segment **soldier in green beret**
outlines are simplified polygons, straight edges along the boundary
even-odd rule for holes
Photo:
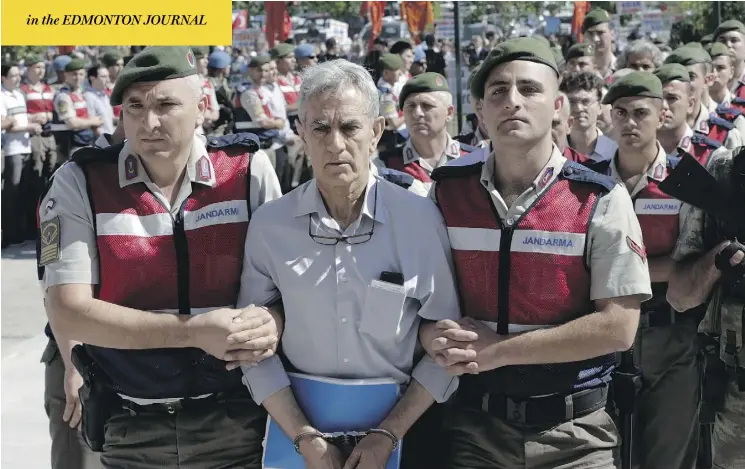
[[[684,46],[674,50],[666,59],[664,63],[677,63],[686,67],[689,73],[694,92],[694,108],[688,118],[688,123],[693,130],[717,141],[729,149],[733,149],[743,145],[745,132],[745,118],[737,110],[718,108],[716,102],[710,98],[708,86],[714,79],[711,56],[701,47],[697,46]]]
[[[665,296],[671,268],[673,264],[671,257],[683,219],[679,202],[661,192],[658,186],[673,168],[675,159],[681,151],[691,150],[691,132],[686,123],[687,110],[692,104],[689,72],[680,64],[665,64],[653,74],[637,71],[628,74],[613,84],[607,94],[604,102],[613,106],[612,115],[619,148],[613,159],[591,166],[597,171],[610,175],[627,189],[632,198],[641,226],[653,290],[653,298],[641,305],[639,352],[644,385],[636,401],[640,444],[639,467],[694,467],[697,455],[699,430],[698,418],[700,375],[698,363],[697,319],[695,314],[683,314],[673,317]],[[658,140],[658,135],[663,135],[669,147],[665,148]]]
[[[709,87],[709,94],[712,100],[718,105],[730,106],[734,95],[730,90],[729,84],[734,76],[735,57],[729,48],[722,43],[716,42],[712,42],[708,51],[712,59],[712,65],[714,77]]]
[[[432,72],[427,72],[410,79],[403,87],[399,97],[398,107],[403,110],[404,118],[409,137],[405,145],[380,153],[378,160],[387,167],[410,174],[423,183],[428,188],[432,181],[430,175],[437,167],[476,149],[451,138],[447,131],[447,125],[455,117],[451,94],[447,81],[442,75]]]
[[[294,54],[295,49],[293,45],[284,43],[280,43],[269,52],[277,64],[277,83],[283,95],[286,102],[286,108],[291,127],[294,131],[297,118],[297,102],[302,81],[301,75],[295,72],[296,64],[296,60]]]
[[[599,8],[591,10],[585,17],[582,26],[582,32],[585,37],[585,41],[591,43],[595,46],[594,55],[596,68],[603,78],[607,80],[617,68],[616,63],[616,58],[613,52],[613,43],[615,36],[610,24],[611,18],[608,12]]]
[[[278,180],[266,154],[260,151],[254,136],[243,134],[206,139],[195,134],[206,108],[193,52],[187,47],[149,47],[136,54],[120,74],[111,96],[111,105],[123,105],[124,142],[105,148],[85,147],[56,172],[40,206],[39,268],[54,340],[65,363],[66,390],[70,414],[79,421],[81,406],[77,396],[84,374],[90,380],[81,391],[86,434],[105,468],[137,467],[143,469],[175,468],[187,463],[199,467],[261,468],[265,412],[253,403],[238,367],[260,359],[254,352],[268,354],[267,344],[276,343],[281,320],[273,306],[236,309],[249,215],[265,202],[280,197]],[[263,343],[245,341],[244,330]],[[74,354],[79,370],[70,363]]]
[[[712,33],[713,34],[708,34],[703,36],[700,41],[701,45],[705,48],[711,45],[714,41],[714,34]]]
[[[552,140],[552,122],[562,107],[558,87],[558,68],[549,47],[534,38],[515,38],[494,47],[471,81],[471,92],[481,101],[482,113],[494,150],[485,158],[482,152],[471,153],[435,170],[430,195],[438,205],[448,230],[464,320],[438,322],[436,334],[422,334],[422,344],[438,363],[461,378],[446,421],[451,443],[450,469],[467,469],[529,467],[544,468],[615,467],[620,436],[605,408],[609,377],[615,365],[615,354],[631,347],[637,328],[640,303],[650,297],[651,290],[640,229],[628,192],[609,178],[566,159]],[[591,214],[603,213],[602,221]]]
[[[714,34],[714,41],[725,44],[733,54],[735,63],[734,70],[734,75],[730,83],[730,89],[736,97],[745,98],[745,85],[742,84],[745,82],[745,24],[738,20],[727,20],[719,25]]]
[[[567,73],[586,72],[596,72],[594,57],[595,53],[595,46],[590,43],[587,42],[575,44],[569,48],[566,58],[566,65],[565,72]]]
[[[83,147],[93,144],[100,133],[99,127],[103,124],[103,118],[99,116],[90,116],[83,93],[83,86],[86,80],[86,62],[81,59],[73,58],[65,67],[64,77],[65,81],[63,85],[57,92],[54,98],[54,108],[53,117],[50,129],[54,134],[58,149],[58,165],[68,160],[72,153]]]

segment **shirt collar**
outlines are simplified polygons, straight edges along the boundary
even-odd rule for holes
[[[381,184],[377,176],[370,170],[362,208],[361,215],[382,223],[386,222],[388,218],[384,200],[385,194],[380,191],[385,185]],[[296,207],[295,214],[296,217],[301,217],[306,215],[317,214],[322,218],[332,218],[327,210],[320,192],[318,188],[316,179],[311,179],[304,188],[296,189],[304,191],[299,195],[300,199]],[[377,202],[376,199],[376,191],[381,192],[377,194]],[[378,204],[377,209],[374,208],[376,203]]]
[[[460,143],[456,140],[453,139],[448,135],[444,153],[446,161],[447,161],[460,157]],[[413,162],[418,161],[421,157],[417,151],[411,138],[409,138],[406,143],[403,150],[403,156],[404,164],[409,164]],[[442,161],[442,156],[439,160]]]
[[[186,164],[186,176],[190,182],[202,184],[213,188],[215,184],[215,174],[214,167],[207,151],[204,137],[195,134],[190,154]],[[147,183],[152,183],[144,168],[140,157],[132,151],[129,141],[125,141],[124,145],[119,155],[118,163],[119,183],[121,188],[140,182]]]
[[[558,176],[567,160],[555,144],[553,144],[551,156],[545,166],[541,169],[536,177],[533,181],[532,186],[536,194],[539,194]],[[481,178],[481,182],[484,187],[488,188],[490,183],[493,183],[494,178],[495,158],[495,153],[492,151],[488,156],[482,168]]]
[[[665,179],[667,175],[667,155],[659,142],[656,142],[657,146],[657,154],[655,159],[649,167],[646,173],[646,176],[659,182]],[[623,180],[620,175],[617,166],[617,153],[611,163],[611,176],[617,181],[621,181]]]
[[[709,130],[709,126],[708,121],[710,114],[709,110],[702,104],[700,106],[700,110],[696,118],[694,125],[695,130],[703,133],[708,135]]]

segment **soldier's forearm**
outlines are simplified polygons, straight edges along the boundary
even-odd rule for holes
[[[701,257],[689,259],[674,264],[670,275],[667,296],[667,300],[676,311],[682,312],[703,304],[706,300],[720,277],[720,273],[714,265],[714,259],[719,250],[719,246]]]

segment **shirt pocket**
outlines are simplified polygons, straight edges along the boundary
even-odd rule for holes
[[[378,343],[383,344],[397,343],[409,332],[402,327],[402,323],[406,293],[403,286],[377,280],[373,280],[371,284],[367,286],[364,305],[360,325],[360,333],[368,336]]]

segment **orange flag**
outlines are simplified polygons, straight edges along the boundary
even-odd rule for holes
[[[416,44],[420,43],[420,36],[427,26],[434,23],[434,13],[431,1],[403,1],[401,7],[401,14],[406,20],[411,38],[413,38]]]
[[[385,1],[363,1],[360,10],[360,15],[363,17],[369,17],[371,24],[371,33],[368,45],[368,51],[373,49],[374,40],[379,37],[382,31],[382,21],[384,14],[386,3]]]
[[[572,22],[572,34],[577,38],[577,42],[582,42],[583,38],[582,31],[582,24],[584,20],[586,14],[590,8],[590,1],[574,1],[574,12]]]

